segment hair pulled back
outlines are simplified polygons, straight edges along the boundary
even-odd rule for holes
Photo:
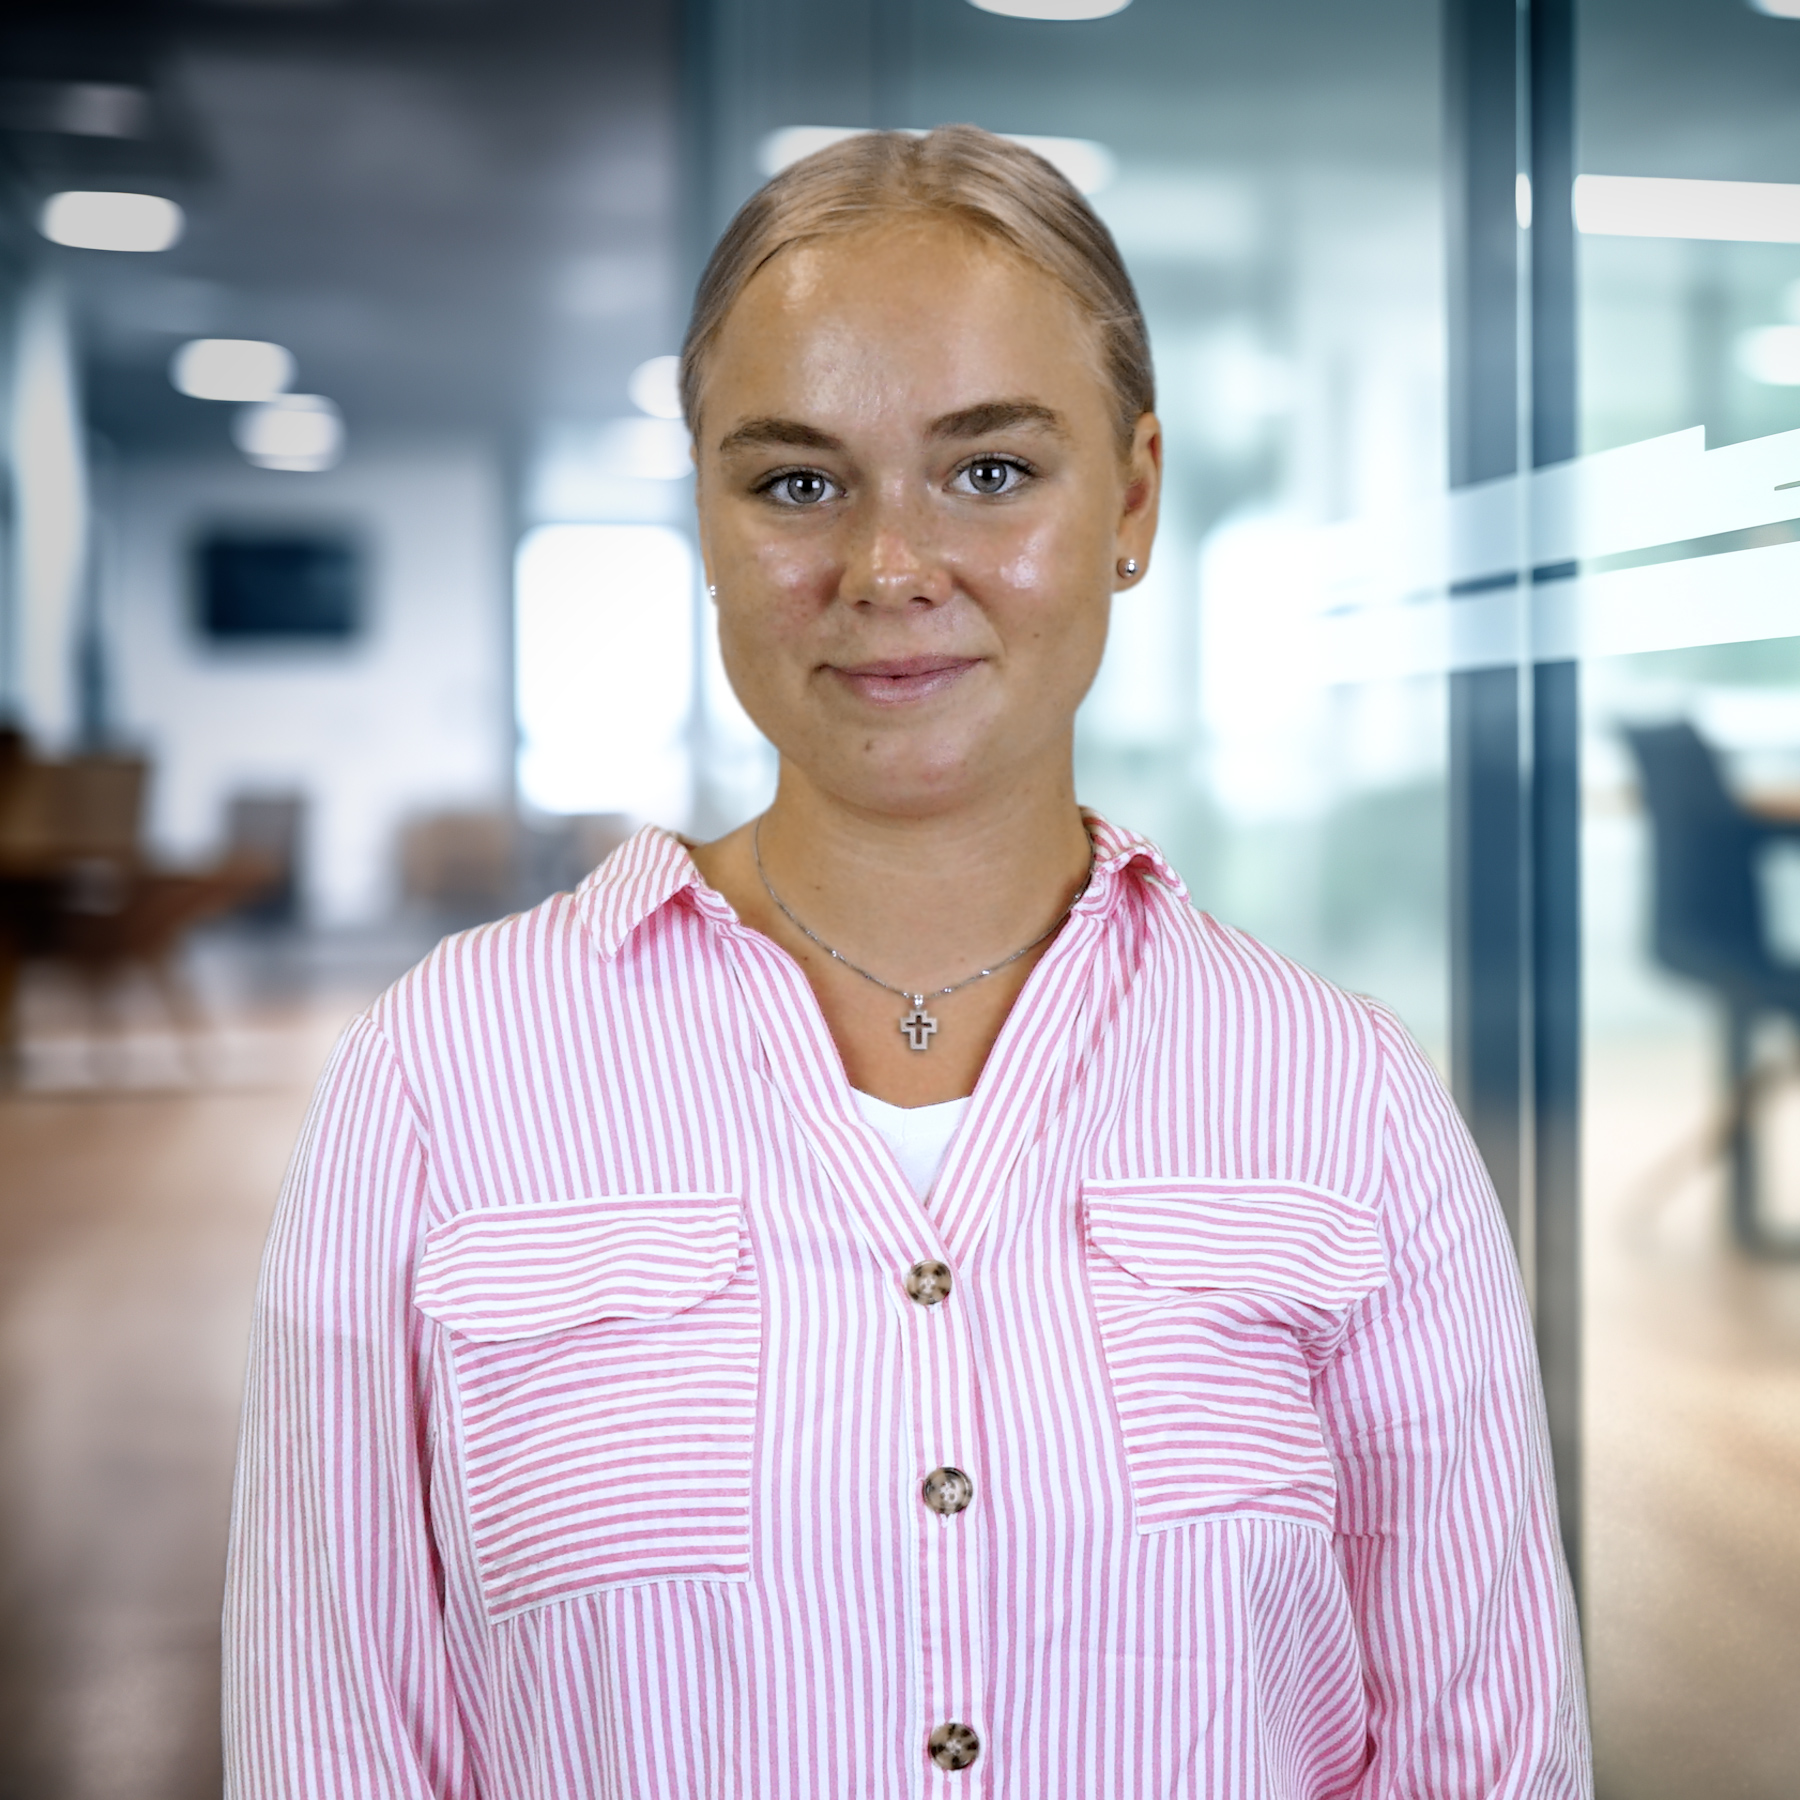
[[[779,172],[745,202],[718,243],[701,278],[680,358],[680,396],[690,429],[697,429],[706,360],[725,319],[753,277],[783,250],[797,244],[851,233],[908,217],[949,220],[1003,247],[1060,283],[1097,330],[1105,377],[1113,393],[1121,450],[1129,446],[1139,416],[1154,408],[1154,377],[1147,330],[1134,288],[1109,231],[1077,189],[1050,162],[1023,146],[974,126],[951,124],[918,136],[899,132],[863,132],[822,149]]]

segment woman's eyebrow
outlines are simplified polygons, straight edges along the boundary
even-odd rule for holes
[[[774,417],[758,417],[746,421],[727,434],[718,445],[719,454],[750,447],[793,447],[829,452],[841,452],[844,446],[840,440],[825,432],[802,422]]]
[[[935,440],[972,438],[1021,427],[1036,427],[1058,437],[1068,437],[1066,422],[1056,411],[1039,403],[1021,400],[998,400],[978,404],[940,417],[928,427],[928,436]]]

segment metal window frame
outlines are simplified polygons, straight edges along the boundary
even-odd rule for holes
[[[1581,1385],[1579,671],[1574,661],[1534,661],[1527,645],[1516,662],[1457,672],[1450,677],[1450,876],[1453,1087],[1495,1183],[1532,1291],[1565,1549],[1581,1591]],[[1575,0],[1444,0],[1451,486],[1463,486],[1571,459],[1579,450],[1575,233],[1570,198],[1575,170]],[[1517,217],[1518,177],[1527,177],[1534,202],[1528,230]]]

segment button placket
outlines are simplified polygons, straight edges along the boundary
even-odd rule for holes
[[[979,1499],[979,1415],[972,1322],[960,1270],[947,1287],[935,1271],[920,1283],[935,1298],[907,1307],[913,1323],[909,1338],[916,1372],[912,1432],[916,1474],[904,1501],[916,1549],[919,1630],[918,1745],[931,1781],[967,1770],[979,1756],[983,1669],[986,1532]],[[943,1277],[950,1277],[949,1264],[936,1265]]]
[[[948,1455],[970,1461],[986,1492],[974,1333],[968,1301],[977,1245],[1014,1186],[1017,1167],[1041,1120],[1061,1105],[1107,898],[1115,889],[1109,875],[1084,898],[1045,956],[997,1044],[983,1079],[996,1093],[1024,1092],[1037,1098],[1012,1109],[978,1098],[927,1210],[856,1113],[822,1014],[797,964],[746,928],[731,933],[751,1020],[767,1051],[769,1079],[788,1101],[794,1122],[842,1196],[850,1219],[886,1276],[886,1299],[901,1317],[911,1420],[896,1420],[895,1449],[914,1471],[930,1471]],[[916,1600],[909,1623],[918,1658],[910,1671],[913,1757],[934,1731],[956,1729],[957,1757],[980,1749],[987,1694],[985,1667],[988,1539],[984,1508],[973,1504],[954,1520],[936,1515],[919,1501],[917,1473],[895,1497],[897,1541],[910,1548]],[[924,1770],[950,1778],[970,1764],[929,1755]],[[820,1109],[817,1095],[841,1088],[841,1105]],[[1047,979],[1073,963],[1078,979]],[[767,1004],[769,990],[787,995],[784,1008]]]

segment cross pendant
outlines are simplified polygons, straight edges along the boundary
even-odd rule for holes
[[[912,1050],[922,1052],[929,1049],[931,1036],[938,1031],[938,1022],[925,1008],[923,995],[914,995],[912,1009],[900,1022],[899,1029],[906,1037]]]

